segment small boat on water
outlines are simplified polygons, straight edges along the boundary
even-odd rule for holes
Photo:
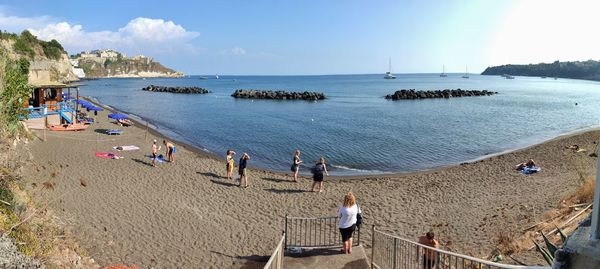
[[[385,79],[396,79],[396,75],[395,77],[391,72],[391,58],[390,56],[389,63],[389,71],[385,73],[384,78]]]
[[[466,65],[466,71],[464,75],[463,74],[462,78],[467,79],[469,79],[468,67]]]
[[[208,77],[202,76],[198,78],[204,80],[208,79]]]
[[[52,131],[81,131],[86,129],[90,126],[89,125],[81,124],[65,124],[63,125],[48,125],[47,128]]]
[[[445,65],[443,65],[443,72],[438,76],[443,77],[447,77],[447,74],[445,72]]]
[[[506,75],[505,78],[508,79],[514,79],[514,76],[508,75]]]

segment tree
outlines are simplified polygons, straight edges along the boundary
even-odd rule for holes
[[[28,73],[29,63],[26,59],[21,59],[17,61],[13,61],[9,59],[4,51],[0,49],[0,128],[4,125],[6,129],[0,131],[1,132],[10,136],[17,136],[22,129],[19,121],[21,117],[27,116],[23,108],[28,97],[31,92],[31,88],[28,84]]]

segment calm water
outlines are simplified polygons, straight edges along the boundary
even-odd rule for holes
[[[293,150],[302,149],[304,163],[311,163],[323,154],[333,166],[333,174],[369,174],[391,172],[409,172],[460,163],[487,155],[534,144],[567,132],[598,125],[600,121],[600,83],[587,81],[517,77],[512,81],[500,77],[471,75],[471,79],[462,79],[459,74],[451,74],[446,78],[441,78],[436,74],[415,74],[399,75],[397,80],[385,80],[379,75],[284,76],[223,76],[219,79],[194,77],[178,79],[105,79],[89,81],[81,89],[81,93],[124,112],[136,115],[156,126],[162,132],[222,156],[229,147],[240,153],[247,152],[251,155],[250,165],[281,171],[289,171]],[[383,97],[397,89],[484,89],[500,92],[495,96],[423,100],[387,101]],[[243,100],[230,97],[233,90],[240,89],[281,89],[298,91],[311,90],[324,92],[329,99],[320,102],[255,100]],[[202,95],[184,95],[145,92],[140,89],[150,84],[169,86],[197,86],[209,89],[213,93]],[[301,170],[307,174],[308,165]]]

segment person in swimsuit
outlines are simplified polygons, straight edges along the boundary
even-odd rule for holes
[[[314,180],[311,190],[313,192],[315,192],[315,188],[318,184],[319,188],[319,192],[323,192],[323,184],[324,174],[328,176],[329,176],[326,166],[324,157],[321,157],[316,163],[312,170],[313,176],[313,182]]]
[[[293,174],[294,179],[294,183],[298,181],[298,177],[299,167],[302,162],[300,159],[300,150],[297,150],[294,152],[292,166],[291,165],[291,170]]]
[[[156,161],[158,149],[157,146],[157,141],[155,138],[151,147],[152,157],[152,166],[157,166],[155,165]]]
[[[232,180],[232,175],[234,167],[234,155],[236,154],[233,150],[227,150],[226,163],[227,178]]]
[[[434,250],[422,247],[417,247],[417,257],[419,256],[419,252],[423,251],[422,252],[423,261],[422,265],[423,265],[422,269],[436,269],[437,264],[438,260],[438,253]],[[418,243],[432,248],[439,248],[440,244],[435,238],[435,235],[433,231],[428,231],[425,236],[419,237]]]
[[[165,140],[163,140],[163,144],[165,145],[166,154],[168,157],[169,162],[174,162],[173,153],[175,153],[175,147],[172,143],[168,142]]]
[[[242,183],[243,183],[243,187],[246,188],[248,187],[247,168],[247,161],[249,160],[249,156],[247,153],[243,153],[243,154],[239,161],[239,170],[238,170],[240,177],[240,181],[239,186],[242,187]]]

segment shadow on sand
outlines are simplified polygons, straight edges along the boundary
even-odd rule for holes
[[[277,178],[268,177],[265,177],[261,178],[261,179],[269,181],[278,183],[283,182],[294,182],[293,180],[289,180]]]
[[[132,158],[132,160],[138,163],[140,163],[148,166],[153,167],[151,163],[152,162],[147,162],[143,160],[135,158]]]
[[[275,193],[299,193],[310,192],[310,191],[299,189],[280,189],[268,188],[263,190]]]
[[[217,178],[220,179],[226,179],[226,177],[225,176],[221,176],[211,172],[196,172],[196,173],[204,176]]]
[[[211,178],[211,182],[224,186],[231,187],[238,187],[238,185],[234,183],[219,181],[212,179]]]

